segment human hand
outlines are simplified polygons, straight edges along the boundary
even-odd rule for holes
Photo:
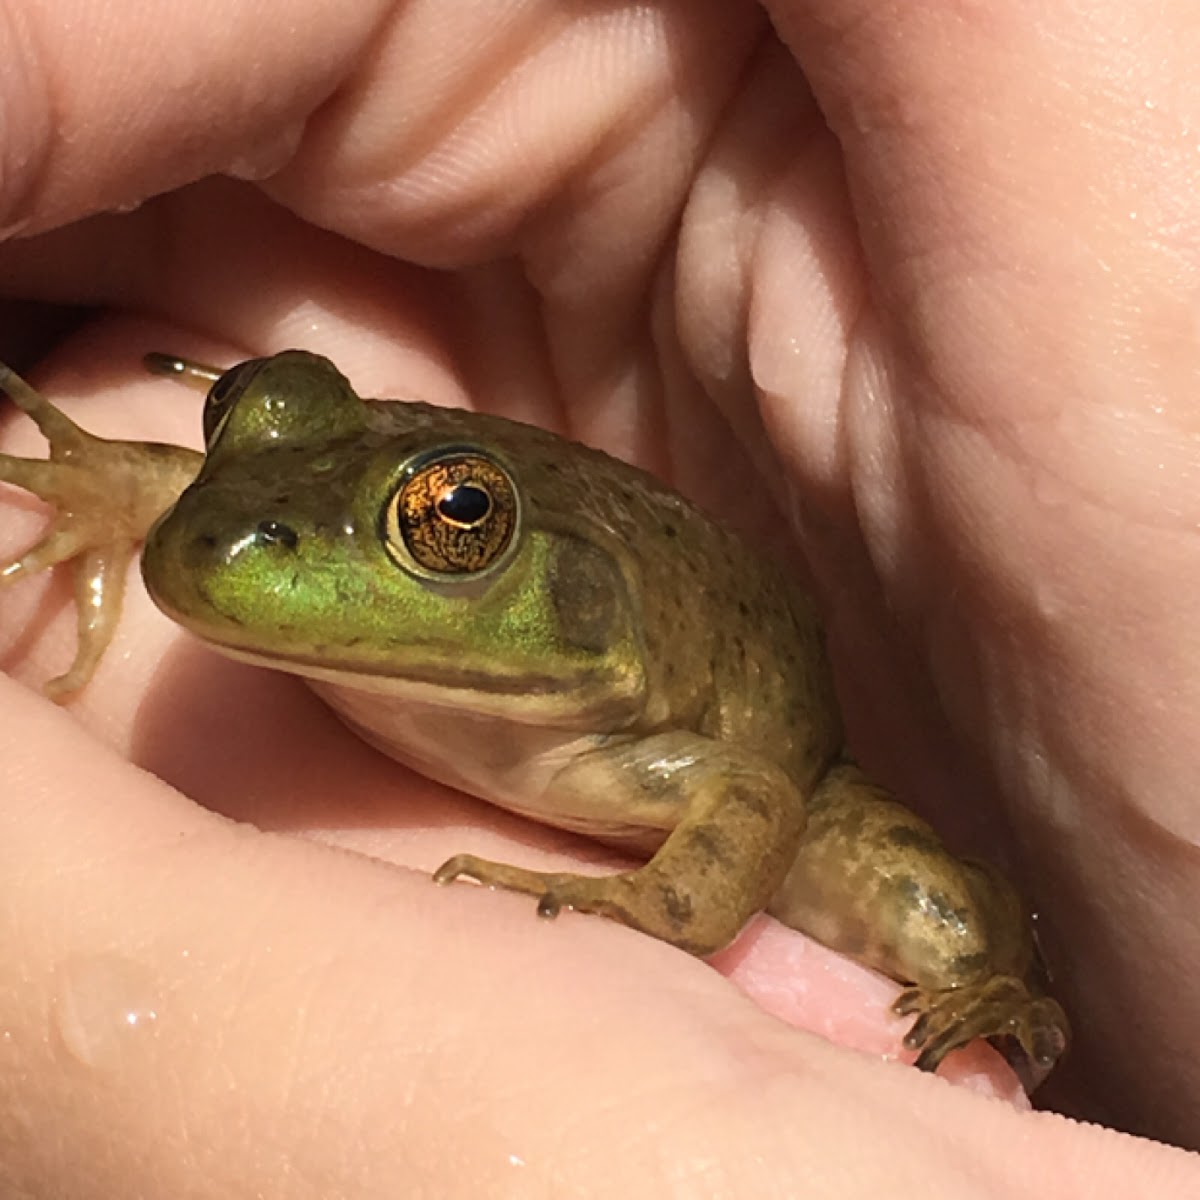
[[[1037,10],[854,17],[854,4],[774,5],[774,15],[830,118],[832,134],[754,4],[692,3],[651,8],[463,5],[433,9],[289,9],[120,14],[102,56],[83,30],[34,36],[50,55],[10,100],[6,222],[49,233],[3,247],[0,274],[9,296],[97,304],[109,311],[55,349],[37,380],[99,430],[180,439],[197,426],[194,407],[129,374],[147,347],[226,362],[296,343],[332,355],[363,393],[476,404],[559,428],[647,465],[765,541],[780,543],[779,507],[804,506],[800,522],[866,756],[904,795],[962,806],[964,761],[1001,779],[1027,884],[1044,911],[1078,1036],[1074,1067],[1117,1119],[1194,1143],[1195,1053],[1184,991],[1156,973],[1192,959],[1183,738],[1167,733],[1188,716],[1187,401],[1186,158],[1172,139],[1186,123],[1186,19],[1114,89],[1099,15],[1085,29]],[[669,1179],[698,1193],[874,1194],[907,1178],[958,1197],[979,1186],[1129,1194],[1146,1148],[988,1103],[774,1026],[699,963],[604,922],[567,918],[547,930],[518,898],[430,888],[426,879],[308,843],[227,825],[126,764],[127,756],[218,812],[428,868],[449,852],[532,836],[520,825],[399,773],[346,734],[301,688],[193,650],[135,591],[114,657],[68,717],[8,684],[4,752],[6,1022],[13,1051],[2,1103],[34,1132],[15,1139],[0,1168],[32,1194],[247,1194],[662,1193]],[[26,682],[43,680],[69,658],[70,617],[27,623],[46,598],[35,585],[4,597],[4,629],[28,631],[11,657]],[[1148,500],[1176,524],[1128,536]],[[270,175],[255,185],[187,181],[218,171]],[[136,213],[81,220],[156,195]]]

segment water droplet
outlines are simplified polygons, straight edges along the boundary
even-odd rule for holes
[[[303,122],[295,122],[254,145],[244,148],[242,152],[226,165],[224,173],[233,178],[251,182],[269,178],[283,168],[294,156],[303,137],[305,126]]]
[[[1033,599],[1036,611],[1043,622],[1048,625],[1058,624],[1069,610],[1063,599],[1060,586],[1039,580],[1033,587]]]
[[[108,211],[113,214],[118,215],[127,215],[136,211],[141,208],[146,201],[147,197],[141,197],[117,203],[111,206]]]
[[[135,961],[116,955],[98,955],[69,959],[59,968],[52,1014],[55,1028],[64,1047],[72,1057],[88,1067],[105,1069],[125,1065],[129,1053],[153,1039],[159,1014],[160,994],[150,972]]]

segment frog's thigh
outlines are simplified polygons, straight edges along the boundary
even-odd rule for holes
[[[810,803],[809,822],[792,868],[769,910],[783,922],[895,978],[931,988],[956,988],[999,972],[1023,975],[1028,966],[1030,945],[1019,901],[1006,884],[977,865],[953,857],[926,823],[868,782],[855,766],[833,768],[818,787]]]
[[[918,1017],[905,1038],[906,1047],[919,1051],[916,1066],[933,1071],[948,1052],[979,1037],[1011,1036],[1024,1049],[1031,1084],[1046,1073],[1065,1049],[1070,1025],[1058,1003],[1032,990],[1026,979],[1034,953],[1028,923],[1018,897],[1003,879],[980,865],[955,859],[924,822],[869,783],[855,767],[844,765],[831,770],[812,796],[808,823],[793,866],[769,910],[780,919],[896,979],[914,984],[898,998],[893,1011]]]
[[[541,913],[550,917],[565,907],[605,915],[697,954],[708,954],[731,942],[751,916],[765,907],[792,862],[804,818],[803,798],[782,769],[731,747],[693,734],[665,733],[636,742],[598,748],[565,767],[554,780],[553,791],[564,811],[604,800],[610,826],[633,823],[670,830],[650,862],[635,870],[602,877],[536,872],[463,855],[451,859],[434,874],[439,883],[461,876],[537,896]]]

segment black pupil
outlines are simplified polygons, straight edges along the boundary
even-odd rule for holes
[[[491,510],[491,498],[487,491],[470,483],[462,483],[447,492],[437,501],[438,511],[443,517],[460,525],[471,526],[483,520]]]

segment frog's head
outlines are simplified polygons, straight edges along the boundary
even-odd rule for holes
[[[534,519],[522,489],[521,426],[415,404],[381,405],[361,400],[329,360],[297,350],[236,365],[213,382],[205,406],[206,462],[195,481],[149,533],[142,571],[150,594],[165,613],[214,646],[232,655],[329,682],[552,724],[619,727],[635,713],[645,685],[632,596],[616,548],[573,520]],[[488,433],[503,428],[503,449]]]

